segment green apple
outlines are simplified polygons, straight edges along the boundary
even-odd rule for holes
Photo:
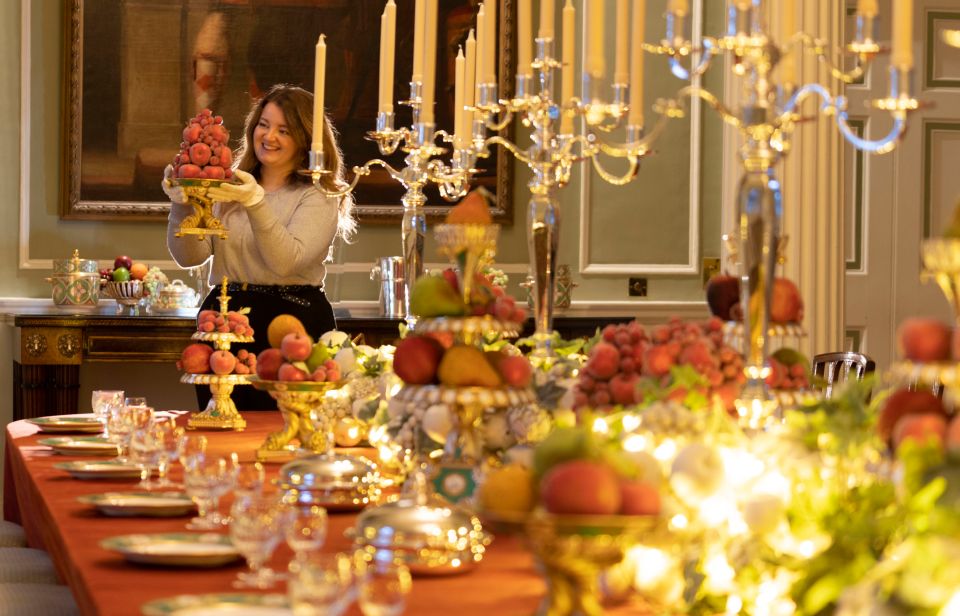
[[[319,342],[314,344],[311,352],[306,361],[308,372],[312,373],[315,369],[323,364],[323,362],[330,358],[329,352],[326,344],[320,343]]]
[[[118,267],[113,270],[112,275],[112,279],[116,282],[125,282],[130,280],[131,276],[130,272],[127,268],[123,267]]]

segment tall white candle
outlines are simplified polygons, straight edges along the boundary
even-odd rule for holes
[[[484,61],[484,65],[486,72],[483,76],[484,83],[497,83],[496,51],[498,47],[497,40],[498,25],[497,12],[497,6],[498,0],[486,0],[487,7],[486,14],[486,32],[487,40],[485,46],[486,57]]]
[[[427,0],[425,25],[423,77],[423,103],[420,118],[423,122],[430,123],[434,121],[435,86],[436,82],[436,72],[437,38],[438,0]]]
[[[873,18],[877,16],[878,12],[878,4],[877,0],[858,0],[857,7],[857,13],[861,16],[867,18]]]
[[[315,48],[315,69],[314,92],[313,123],[313,131],[312,150],[323,152],[324,114],[324,99],[325,67],[326,47],[324,34],[320,34],[318,41]]]
[[[426,10],[426,0],[415,0],[414,25],[414,42],[412,72],[411,82],[422,82],[423,78],[424,45]]]
[[[673,13],[678,16],[685,16],[689,14],[689,0],[668,0],[667,7],[667,11]]]
[[[518,60],[517,75],[532,75],[531,62],[532,28],[532,0],[517,0],[517,56]]]
[[[614,83],[619,84],[626,84],[628,80],[628,31],[629,27],[628,6],[628,0],[617,0],[616,7],[615,53]]]
[[[781,31],[781,39],[780,44],[786,46],[797,31],[797,17],[796,4],[795,0],[782,0]],[[795,85],[797,82],[797,60],[798,54],[795,45],[781,60],[780,76],[781,80],[784,85]]]
[[[455,148],[462,149],[466,142],[466,128],[464,125],[464,100],[465,78],[465,60],[462,47],[460,47],[455,62],[455,86],[454,109],[454,140]]]
[[[642,46],[644,40],[646,0],[633,0],[631,25],[632,37],[631,41],[630,86],[630,107],[628,115],[628,125],[643,126],[644,122],[644,52]]]
[[[474,32],[471,28],[466,43],[465,69],[464,90],[464,106],[471,107],[475,104],[476,75],[476,41],[474,36]],[[473,128],[473,112],[464,110],[464,120],[466,131],[465,136],[468,141],[472,139],[471,135]]]
[[[605,0],[589,0],[588,9],[585,15],[587,19],[588,46],[587,61],[587,72],[593,79],[602,79],[605,74],[604,35],[604,6]]]
[[[575,86],[574,73],[575,51],[575,9],[571,0],[566,0],[562,13],[561,34],[562,38],[561,95],[561,104],[566,105],[573,99]],[[573,117],[565,114],[561,116],[560,130],[561,134],[573,134]]]
[[[538,33],[538,38],[545,39],[553,39],[555,33],[554,29],[555,11],[555,0],[541,0],[540,5],[540,23]]]
[[[487,42],[486,30],[487,24],[485,8],[484,4],[481,4],[478,9],[477,18],[476,58],[475,69],[475,75],[476,85],[478,86],[483,82],[486,70],[484,63],[487,55],[485,49]]]
[[[894,0],[892,24],[893,28],[891,63],[895,68],[906,71],[912,69],[914,61],[912,42],[913,18],[913,0]]]
[[[396,6],[394,0],[388,0],[381,18],[380,63],[379,104],[379,111],[385,113],[393,113],[393,93],[395,50]]]

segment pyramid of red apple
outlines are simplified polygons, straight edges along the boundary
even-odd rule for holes
[[[272,347],[260,352],[257,357],[256,375],[263,380],[326,382],[339,382],[342,377],[340,365],[330,356],[328,347],[323,343],[314,341],[300,321],[291,315],[284,314],[274,318],[268,327],[268,339]]]
[[[679,386],[672,387],[668,397],[682,402],[690,393],[698,393],[709,399],[714,395],[718,396],[726,408],[731,409],[744,379],[742,355],[723,342],[722,322],[716,318],[704,323],[686,323],[675,317],[667,324],[654,327],[649,333],[637,322],[605,326],[601,340],[594,345],[580,374],[574,396],[574,407],[600,409],[615,405],[627,406],[641,402],[640,384],[642,379],[652,379],[661,387],[673,386],[671,371],[675,366],[690,366],[703,377],[703,384],[694,392]]]
[[[223,117],[214,115],[210,109],[204,109],[189,120],[183,131],[183,140],[180,145],[180,151],[174,159],[174,170],[176,178],[187,179],[231,179],[232,152],[229,147],[229,132],[223,124]]]
[[[711,278],[706,288],[707,302],[712,314],[725,321],[741,321],[743,314],[740,299],[740,280],[724,272]],[[800,323],[803,317],[804,305],[797,285],[787,278],[777,277],[773,283],[769,313],[770,322],[782,324],[789,323]]]
[[[230,350],[215,350],[207,343],[194,343],[189,345],[182,351],[180,360],[176,363],[178,370],[192,374],[206,374],[227,375],[231,374],[246,375],[253,374],[256,370],[256,355],[243,348],[234,355]],[[231,334],[244,337],[252,337],[254,332],[245,313],[229,310],[226,315],[214,310],[203,310],[198,314],[197,331],[204,334]]]
[[[515,355],[500,351],[485,352],[474,346],[454,343],[445,347],[439,336],[426,334],[422,335],[408,335],[397,345],[393,360],[394,371],[406,384],[416,385],[439,384],[451,387],[507,387],[523,388],[529,386],[532,380],[533,372],[530,362],[523,355]]]

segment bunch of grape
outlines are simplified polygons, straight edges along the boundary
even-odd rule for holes
[[[777,357],[770,357],[770,363],[771,371],[766,379],[766,383],[768,387],[779,390],[797,390],[808,389],[810,385],[809,375],[806,367],[802,362],[798,362],[788,365],[778,360]]]
[[[256,354],[248,351],[247,349],[240,349],[236,354],[236,358],[237,362],[234,368],[234,373],[239,374],[256,374]]]
[[[644,363],[649,340],[643,327],[637,321],[628,323],[607,325],[602,332],[602,338],[592,349],[588,359],[581,371],[574,395],[574,408],[590,407],[595,408],[604,408],[613,404],[630,405],[639,402],[639,394],[637,388]]]
[[[679,435],[694,436],[702,434],[706,431],[706,418],[704,414],[694,412],[680,403],[667,400],[653,403],[645,408],[640,415],[641,427],[649,432],[661,435]]]
[[[253,330],[246,315],[236,311],[228,311],[226,316],[215,310],[201,310],[197,316],[198,331],[205,333],[233,333],[239,336],[253,336]]]
[[[182,134],[183,140],[180,145],[180,151],[174,159],[174,170],[177,178],[230,179],[233,174],[231,168],[233,157],[229,145],[229,132],[223,124],[223,119],[220,115],[214,116],[210,109],[205,109],[189,120]]]
[[[510,407],[506,412],[506,419],[511,435],[520,443],[536,443],[544,440],[552,428],[552,423],[550,414],[535,404]]]

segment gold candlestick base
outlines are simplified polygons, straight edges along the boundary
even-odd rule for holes
[[[246,426],[246,422],[239,413],[231,397],[232,391],[236,385],[245,385],[250,383],[248,376],[235,374],[223,375],[199,374],[183,374],[180,380],[184,383],[203,385],[209,385],[212,397],[205,410],[190,417],[187,425],[189,429],[212,430],[243,430]]]

